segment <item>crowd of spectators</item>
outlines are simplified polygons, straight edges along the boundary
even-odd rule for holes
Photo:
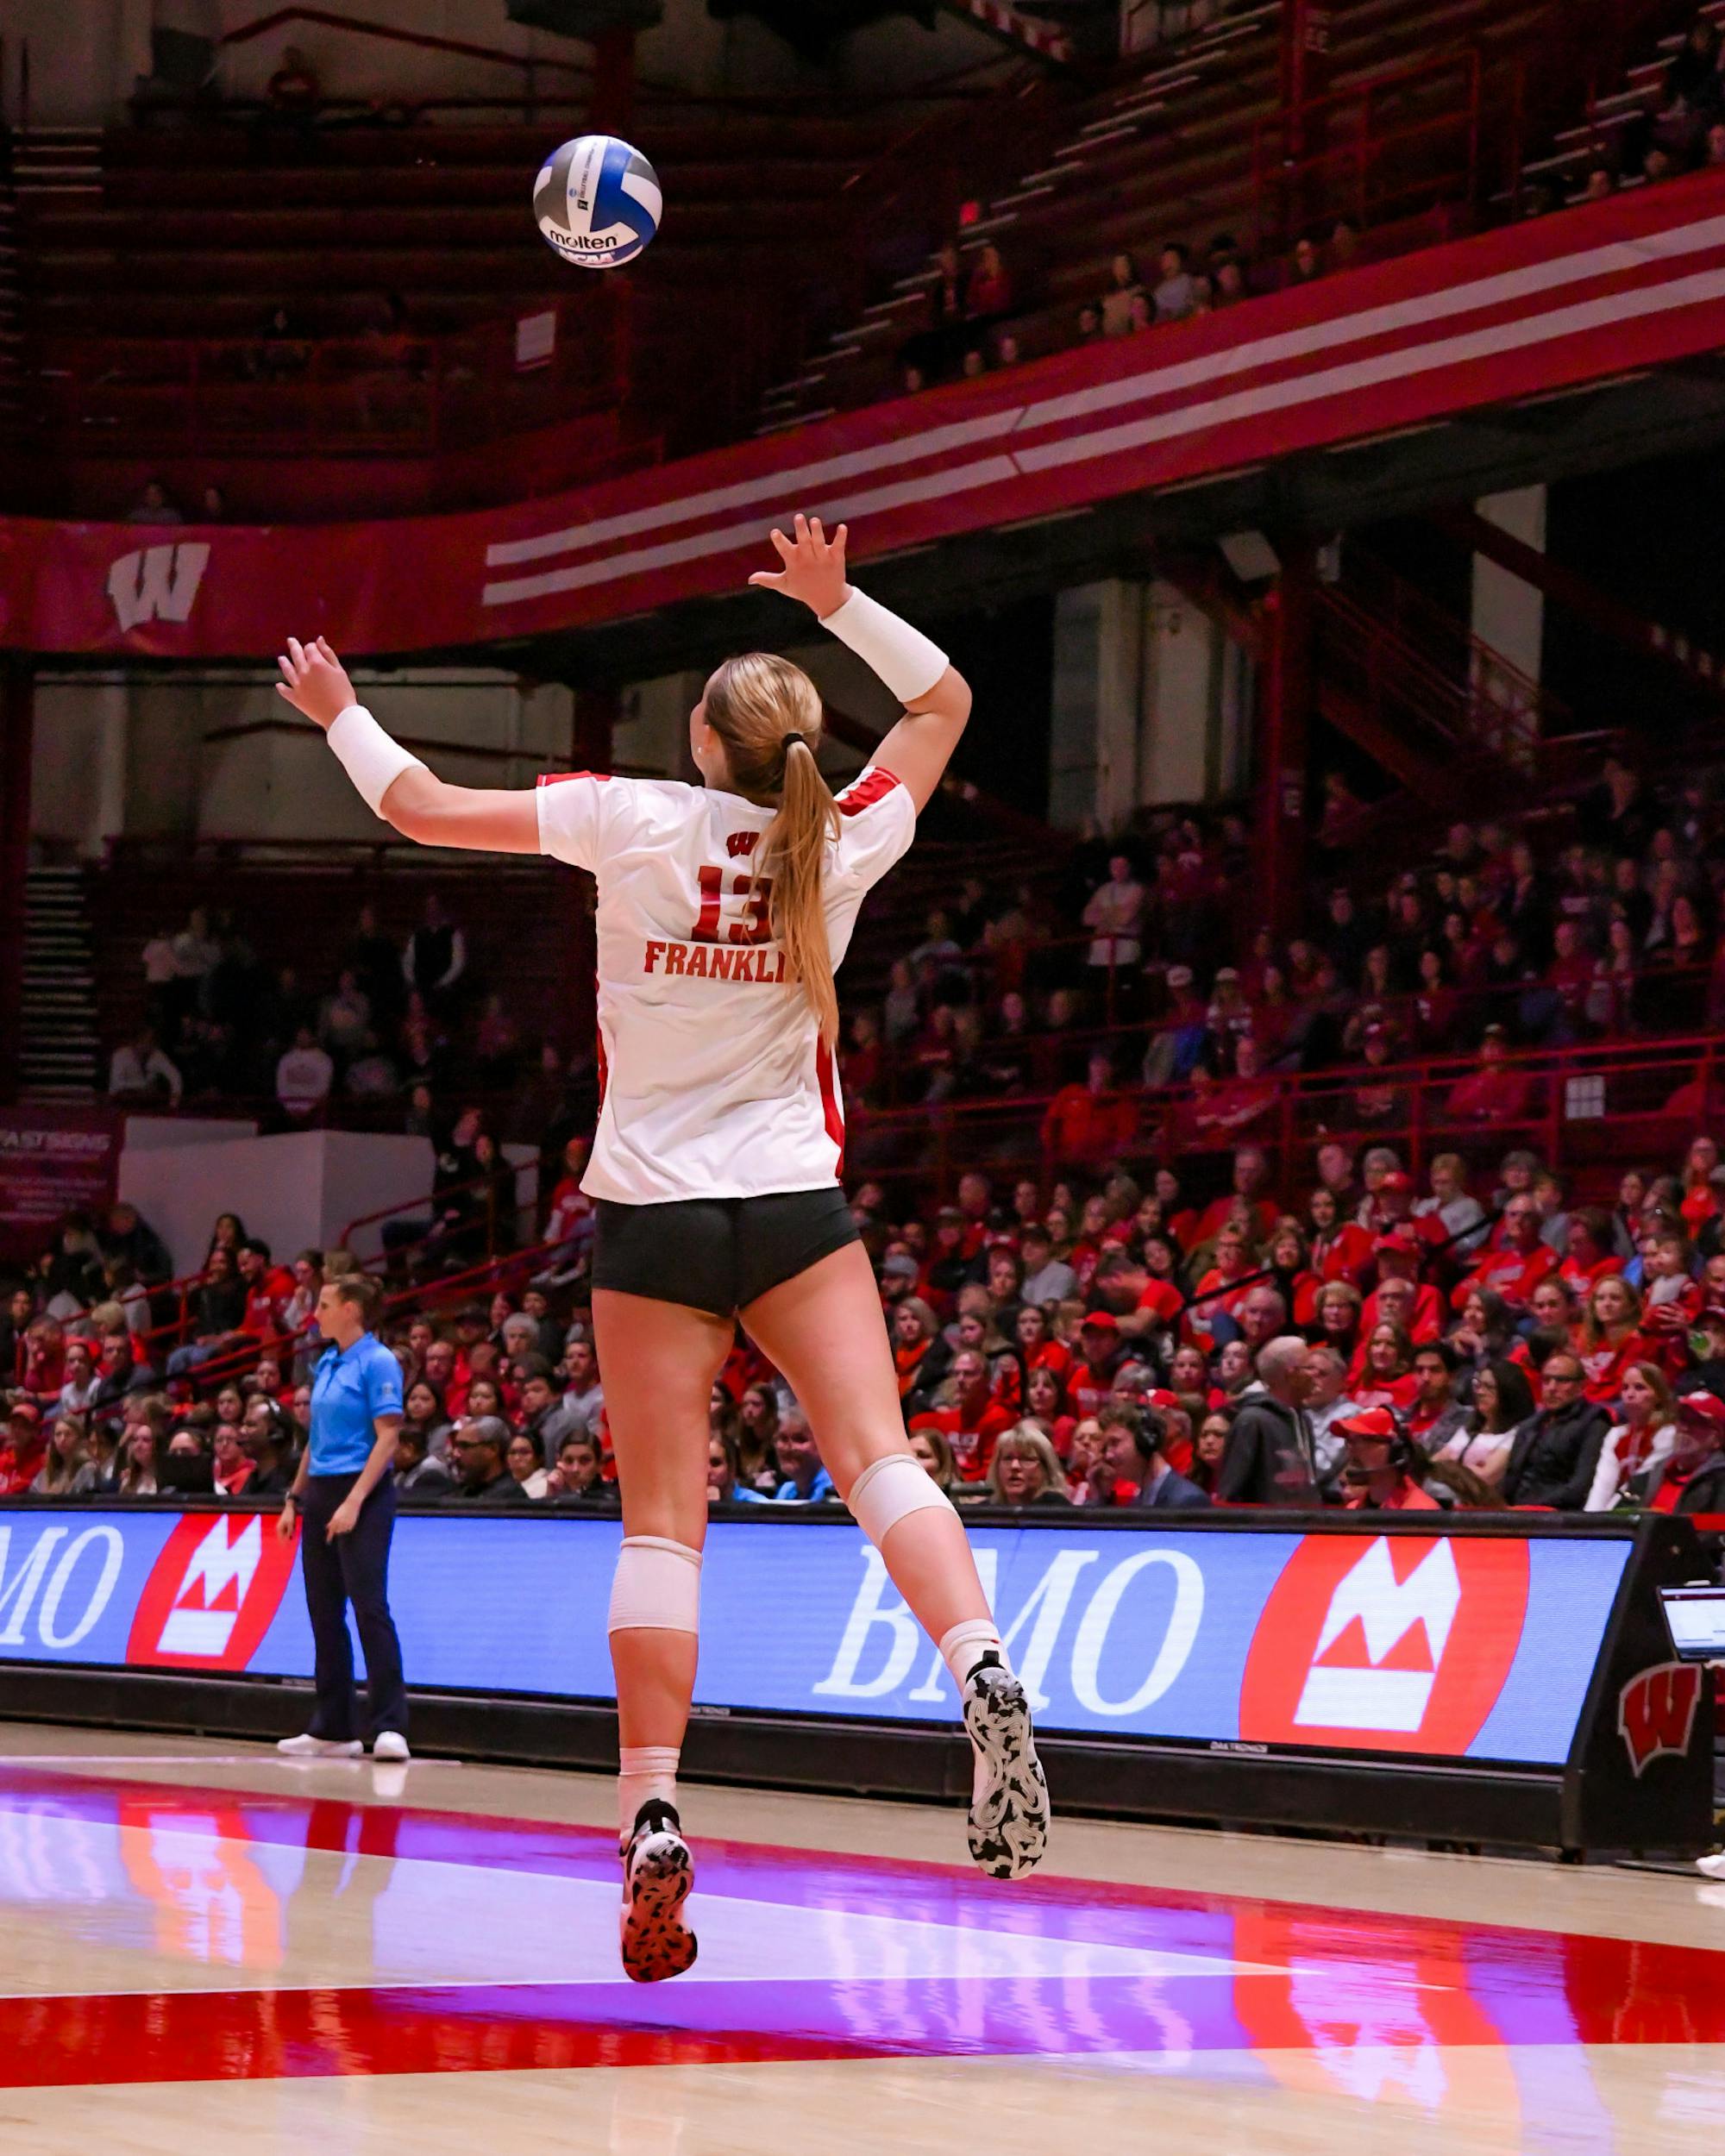
[[[1032,277],[1009,265],[992,240],[965,249],[950,241],[936,252],[923,321],[898,353],[899,389],[907,394],[953,377],[975,377],[1044,353],[1102,339],[1124,338],[1351,268],[1362,259],[1362,230],[1352,216],[1340,215],[1295,235],[1284,247],[1254,251],[1232,230],[1218,232],[1201,246],[1172,235],[1158,244],[1153,269],[1131,250],[1115,254],[1102,288],[1067,318],[1032,304]],[[1532,219],[1572,204],[1602,200],[1627,186],[1657,183],[1701,167],[1725,166],[1725,37],[1711,18],[1697,15],[1656,88],[1588,160],[1578,186],[1565,193],[1560,183],[1537,172],[1515,197],[1515,214]]]
[[[1359,806],[1339,783],[1319,837],[1325,866],[1303,932],[1286,938],[1241,925],[1238,894],[1250,888],[1248,830],[1240,818],[1157,812],[1140,831],[1086,839],[1058,893],[1030,884],[998,894],[975,879],[927,918],[921,937],[894,966],[881,1003],[850,1012],[843,1075],[853,1109],[1039,1101],[1041,1151],[1052,1163],[1079,1168],[1157,1142],[1166,1157],[1270,1129],[1283,1076],[1333,1070],[1347,1074],[1340,1126],[1360,1132],[1406,1127],[1414,1067],[1466,1056],[1471,1068],[1442,1085],[1442,1119],[1459,1128],[1513,1125],[1539,1112],[1540,1090],[1516,1051],[1697,1034],[1725,1023],[1725,956],[1717,933],[1725,877],[1725,824],[1713,772],[1691,771],[1662,792],[1609,756],[1597,786],[1565,816],[1453,825],[1435,853],[1371,891],[1348,877],[1348,841]],[[1664,1107],[1703,1121],[1715,1107],[1688,1079]],[[871,1153],[865,1124],[858,1159],[886,1169],[889,1150]]]
[[[930,1218],[894,1217],[878,1182],[855,1190],[852,1210],[875,1268],[907,1435],[927,1471],[962,1505],[1181,1508],[1220,1504],[1292,1507],[1725,1510],[1725,1169],[1714,1140],[1697,1136],[1674,1173],[1628,1169],[1607,1203],[1579,1203],[1533,1150],[1513,1146],[1478,1176],[1457,1153],[1433,1158],[1421,1191],[1392,1148],[1320,1144],[1298,1196],[1273,1196],[1265,1152],[1241,1144],[1217,1194],[1160,1168],[1144,1187],[1122,1166],[1000,1192],[976,1169]],[[225,1213],[180,1318],[160,1321],[167,1254],[133,1207],[118,1206],[97,1225],[78,1217],[10,1291],[0,1319],[5,1411],[0,1495],[58,1498],[280,1495],[306,1438],[322,1281],[355,1264],[349,1252],[304,1250],[287,1266]],[[593,1213],[578,1189],[586,1145],[574,1140],[554,1206],[551,1259],[482,1300],[439,1300],[435,1283],[397,1295],[381,1335],[402,1363],[405,1403],[394,1472],[404,1497],[451,1505],[612,1502],[615,1472],[586,1288]],[[813,1431],[776,1374],[740,1332],[711,1398],[707,1482],[712,1501],[814,1503],[837,1499]]]
[[[435,1133],[439,1104],[452,1099],[506,1095],[525,1075],[520,1032],[500,997],[476,979],[465,932],[433,892],[425,896],[421,920],[403,941],[384,933],[373,906],[361,907],[346,943],[317,977],[304,977],[297,964],[270,968],[260,962],[243,922],[230,911],[194,907],[180,930],[160,929],[142,946],[146,1021],[110,1058],[108,1094],[129,1108],[175,1108],[183,1101],[244,1101],[288,1128],[323,1119],[337,1105],[392,1113],[410,1130]]]

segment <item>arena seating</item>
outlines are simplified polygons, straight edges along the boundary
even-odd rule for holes
[[[1515,207],[1513,179],[1527,145],[1584,107],[1600,53],[1584,48],[1618,17],[1567,21],[1561,54],[1552,53],[1553,9],[1543,0],[1495,6],[1482,0],[1362,0],[1331,14],[1330,88],[1306,116],[1312,143],[1293,158],[1281,131],[1277,4],[1241,4],[1226,10],[1124,86],[1114,85],[1063,113],[1058,140],[1034,142],[1035,161],[956,235],[965,254],[990,241],[1002,248],[1017,291],[1010,326],[1023,359],[1074,343],[1079,309],[1107,290],[1111,258],[1127,252],[1146,273],[1166,241],[1183,241],[1200,263],[1216,235],[1226,234],[1252,268],[1250,289],[1270,289],[1285,277],[1288,249],[1302,232],[1320,238],[1339,216],[1356,227],[1362,260],[1433,242]],[[763,399],[758,432],[896,392],[905,342],[924,323],[934,267],[897,277],[860,317],[833,334],[831,350]]]

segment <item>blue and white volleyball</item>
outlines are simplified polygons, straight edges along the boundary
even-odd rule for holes
[[[535,181],[532,208],[543,238],[565,260],[595,268],[613,268],[634,260],[654,237],[661,220],[662,197],[658,178],[648,160],[625,141],[605,135],[587,135],[567,141],[546,161]]]

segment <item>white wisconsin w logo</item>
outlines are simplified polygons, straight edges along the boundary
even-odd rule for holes
[[[108,571],[107,589],[122,632],[156,618],[181,623],[188,618],[211,551],[210,542],[189,541],[152,547],[117,558]]]
[[[225,1652],[263,1554],[261,1516],[254,1514],[234,1542],[229,1543],[229,1520],[218,1516],[194,1553],[160,1636],[160,1649],[164,1653],[216,1657]],[[229,1609],[214,1607],[229,1588],[235,1589]]]
[[[1396,1578],[1388,1540],[1379,1536],[1334,1589],[1295,1718],[1296,1725],[1412,1733],[1421,1728],[1462,1596],[1459,1579],[1449,1540],[1440,1540],[1402,1582]],[[1424,1648],[1410,1636],[1423,1624]],[[1339,1646],[1337,1659],[1325,1665],[1326,1652]]]

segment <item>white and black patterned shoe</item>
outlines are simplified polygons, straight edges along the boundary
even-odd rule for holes
[[[968,1842],[974,1862],[992,1877],[1016,1878],[1033,1869],[1045,1853],[1051,1813],[1045,1781],[1036,1752],[1027,1699],[1021,1683],[1006,1669],[996,1654],[985,1652],[964,1686],[963,1720],[975,1754],[976,1772],[969,1824]]]
[[[686,1971],[696,1959],[698,1941],[681,1915],[693,1882],[693,1856],[681,1832],[677,1808],[660,1799],[649,1799],[640,1807],[629,1841],[623,1851],[624,1892],[620,1917],[621,1956],[625,1974],[637,1983],[657,1983]]]

